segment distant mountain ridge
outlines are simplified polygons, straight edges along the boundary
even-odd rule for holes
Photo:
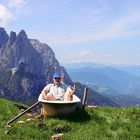
[[[126,89],[130,86],[137,86],[138,88],[140,81],[140,77],[138,77],[132,74],[125,71],[115,69],[115,68],[108,67],[100,68],[92,68],[84,67],[86,68],[72,69],[67,69],[67,70],[69,74],[73,80],[77,80],[82,82],[83,80],[83,83],[87,83],[86,82],[90,84],[90,83],[96,85],[100,85],[104,86],[109,87],[115,90],[119,90],[117,91],[121,93],[120,94],[132,94],[132,92],[130,91],[128,91],[125,93]]]
[[[75,63],[73,66],[73,68],[67,67],[66,68],[68,73],[72,79],[74,81],[78,81],[89,86],[90,87],[95,91],[109,98],[115,102],[122,105],[123,106],[136,105],[140,105],[140,77],[132,71],[133,70],[133,66],[115,65],[96,64],[88,63],[84,64],[82,68],[82,62],[81,65],[79,63],[77,67]],[[130,71],[131,70],[131,72],[128,71],[128,67]],[[136,71],[136,67],[134,67],[135,69]]]

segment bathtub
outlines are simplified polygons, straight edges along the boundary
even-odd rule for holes
[[[38,100],[38,101],[42,103],[42,108],[43,114],[50,116],[54,116],[64,114],[68,114],[73,113],[81,101],[80,98],[75,95],[73,95],[73,101],[63,101],[55,100],[57,101],[44,100],[42,94],[40,94]]]

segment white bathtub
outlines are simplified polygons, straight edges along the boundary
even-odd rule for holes
[[[73,95],[73,101],[63,101],[55,100],[57,101],[44,100],[42,95],[40,93],[38,100],[39,101],[42,103],[42,107],[44,107],[42,109],[44,114],[49,116],[53,116],[63,114],[69,114],[75,111],[76,108],[81,101],[76,95]]]

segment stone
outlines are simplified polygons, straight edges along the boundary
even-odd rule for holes
[[[59,134],[55,134],[51,136],[51,139],[54,140],[58,140],[64,136],[64,134],[62,133],[57,133]]]

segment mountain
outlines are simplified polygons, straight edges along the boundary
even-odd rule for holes
[[[43,79],[41,79],[35,74],[27,72],[22,69],[19,68],[21,68],[20,66],[25,64],[21,64],[21,62],[17,70],[13,74],[12,69],[1,68],[0,71],[0,97],[23,103],[31,105],[32,103],[37,101],[37,98],[39,94],[39,90],[40,92],[42,88],[44,83],[43,84]]]
[[[72,83],[72,81],[68,75],[64,67],[60,66],[58,61],[55,57],[55,55],[51,48],[46,44],[42,43],[41,43],[37,40],[27,38],[26,31],[22,30],[17,34],[11,30],[10,37],[7,33],[4,28],[0,28],[0,72],[1,70],[0,76],[1,74],[0,83],[0,97],[3,97],[14,100],[14,101],[18,101],[26,103],[31,104],[35,101],[40,93],[41,89],[45,86],[46,82],[52,82],[52,76],[55,71],[58,71],[65,75],[63,80],[68,85]]]
[[[63,66],[68,69],[75,69],[88,67],[91,68],[100,68],[109,67],[114,68],[118,70],[122,70],[130,73],[137,76],[140,76],[140,65],[136,65],[132,64],[134,65],[126,64],[105,64],[89,62],[81,62],[77,63],[64,63]]]
[[[42,43],[36,39],[30,39],[30,42],[33,48],[40,54],[43,61],[43,65],[42,65],[44,68],[44,72],[46,79],[46,81],[50,82],[51,80],[52,82],[52,76],[54,72],[55,71],[59,71],[63,76],[64,74],[64,79],[63,79],[65,83],[69,85],[70,83],[71,85],[72,81],[68,74],[67,73],[64,67],[62,65],[61,67],[58,61],[55,57],[55,53],[53,51],[47,44],[43,43]]]
[[[68,72],[72,79],[73,80],[79,81],[83,83],[88,83],[92,85],[99,86],[109,87],[113,90],[117,91],[118,94],[134,94],[135,96],[139,96],[139,92],[140,81],[140,77],[134,75],[125,71],[114,69],[116,68],[106,67],[100,68],[96,68],[84,67],[86,68],[72,69],[67,69]],[[136,87],[138,90],[138,91],[134,93],[134,91],[133,91]]]
[[[140,65],[127,65],[125,66],[119,66],[116,68],[120,68],[118,69],[124,70],[132,74],[140,77]]]
[[[92,89],[88,87],[87,102],[86,104],[90,105],[101,106],[106,106],[117,107],[121,107],[114,101],[113,101],[107,97],[104,96],[98,92],[97,92]],[[82,85],[81,83],[77,82],[73,83],[76,85],[76,95],[82,99],[83,99],[83,96],[84,88],[88,86],[86,85]]]
[[[134,105],[140,105],[140,77],[133,74],[127,71],[126,71],[121,67],[114,68],[114,66],[111,67],[107,66],[105,67],[100,65],[100,67],[84,67],[71,69],[67,68],[67,71],[73,81],[78,81],[89,86],[91,89],[101,94],[106,97],[111,99],[111,100],[124,107]]]
[[[112,95],[108,95],[110,96],[105,96],[108,98],[112,101],[116,103],[121,107],[125,107],[136,106],[140,106],[140,98],[136,97],[132,95],[114,95],[116,96]]]
[[[132,74],[125,71],[114,69],[116,68],[107,67],[99,68],[95,68],[83,67],[85,68],[73,69],[67,69],[68,72],[71,77],[74,81],[76,80],[81,82],[84,83],[88,83],[92,85],[92,84],[96,86],[100,85],[101,86],[110,87],[110,88],[115,90],[119,93],[117,94],[133,94],[137,95],[139,93],[134,93],[133,89],[136,87],[138,88],[140,85],[140,77],[138,77]]]
[[[21,102],[29,105],[37,101],[38,96],[40,93],[43,87],[48,83],[52,82],[52,76],[55,71],[59,71],[62,75],[64,75],[63,81],[68,85],[74,84],[73,83],[73,81],[72,81],[64,67],[60,65],[58,61],[55,57],[55,53],[53,51],[47,44],[43,43],[42,43],[36,39],[29,39],[24,30],[21,30],[17,35],[15,32],[11,31],[10,35],[8,35],[4,28],[0,28],[0,97],[9,99],[13,101]],[[103,106],[101,105],[118,106],[113,102],[107,98],[91,90],[90,91],[89,98],[90,104],[99,105]],[[85,85],[79,84],[81,85],[78,85],[79,92],[76,94],[82,98],[83,94],[82,88],[84,90]]]
[[[62,65],[66,68],[70,69],[74,69],[86,67],[96,68],[109,66],[112,64],[107,64],[109,65],[105,64],[101,64],[89,62],[80,62],[78,63],[65,63]]]
[[[16,68],[18,65],[20,61],[22,61],[26,64],[28,65],[28,71],[32,73],[38,74],[43,77],[44,69],[40,69],[41,66],[43,66],[43,63],[40,54],[32,47],[30,42],[24,30],[22,30],[17,36],[15,32],[11,32],[10,34],[10,38],[9,36],[7,41],[7,38],[6,34],[5,32],[5,36],[3,36],[2,40],[6,40],[2,45],[0,49],[0,66],[3,67],[12,68]],[[0,30],[0,32],[2,32],[1,30],[5,30],[3,29]],[[6,37],[6,39],[3,38]]]

